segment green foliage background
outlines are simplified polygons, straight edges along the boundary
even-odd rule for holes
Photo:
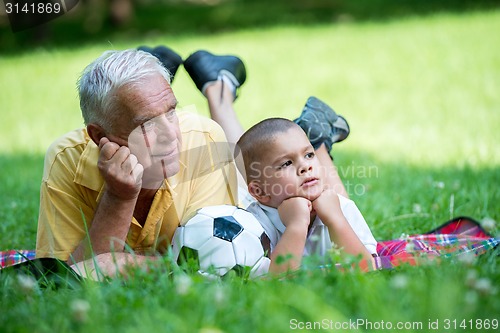
[[[232,53],[243,57],[249,75],[235,106],[245,128],[268,116],[297,117],[307,97],[315,94],[348,119],[353,133],[346,142],[334,146],[333,156],[348,190],[379,240],[430,230],[454,216],[465,215],[481,220],[500,221],[500,145],[500,94],[500,50],[496,31],[500,31],[500,14],[493,1],[485,1],[481,11],[470,11],[473,2],[455,2],[438,10],[395,10],[413,2],[402,1],[387,11],[365,1],[365,16],[339,10],[332,20],[299,19],[294,6],[306,6],[306,2],[290,2],[288,19],[261,26],[244,25],[245,15],[224,31],[219,28],[204,29],[196,24],[197,16],[181,16],[197,27],[183,33],[160,29],[147,33],[139,28],[104,29],[92,36],[79,36],[79,30],[66,22],[54,22],[48,42],[27,42],[33,36],[15,36],[4,30],[1,36],[13,46],[0,56],[0,243],[2,249],[34,248],[38,207],[38,192],[45,148],[57,137],[82,124],[75,87],[76,80],[83,67],[107,49],[133,48],[139,45],[168,45],[185,57],[199,48],[218,53]],[[14,276],[0,275],[0,327],[6,332],[132,331],[219,332],[289,332],[290,320],[317,321],[328,319],[339,322],[357,319],[423,322],[424,330],[429,321],[439,320],[443,331],[445,320],[499,319],[498,284],[500,280],[497,257],[493,255],[471,262],[450,259],[437,264],[370,273],[311,270],[299,272],[290,278],[249,281],[235,277],[222,281],[208,281],[196,275],[187,277],[171,269],[168,256],[161,267],[153,267],[148,273],[137,271],[132,279],[119,279],[102,284],[86,283],[82,288],[53,290],[37,287],[28,288]],[[206,102],[182,68],[172,85],[182,106],[194,105],[198,113],[208,115]],[[204,9],[233,13],[224,7],[246,2],[241,1]],[[160,13],[137,8],[137,16],[143,10],[154,23]],[[479,327],[455,328],[449,332],[473,331]],[[346,6],[348,2],[311,2],[315,4],[335,4]],[[70,41],[63,32],[79,37]],[[187,12],[201,7],[184,6]],[[87,317],[79,318],[79,307]],[[491,232],[499,235],[497,226]]]

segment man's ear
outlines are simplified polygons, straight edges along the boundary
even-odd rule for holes
[[[93,123],[89,123],[87,126],[87,131],[90,137],[94,143],[98,146],[101,139],[102,138],[106,136],[106,134],[104,130],[101,126],[98,125]]]
[[[261,185],[257,180],[252,180],[248,185],[248,190],[251,195],[260,202],[264,204],[270,201],[270,196],[266,194]]]

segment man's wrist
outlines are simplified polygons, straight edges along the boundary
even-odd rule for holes
[[[138,198],[139,194],[139,192],[135,193],[116,193],[113,191],[108,190],[106,187],[103,193],[103,197],[107,197],[105,198],[110,202],[118,204],[134,203],[134,206]]]

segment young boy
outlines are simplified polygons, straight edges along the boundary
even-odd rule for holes
[[[271,118],[260,122],[245,132],[238,142],[238,146],[242,153],[249,192],[257,201],[246,209],[254,214],[263,226],[271,240],[271,272],[279,272],[299,268],[303,256],[316,254],[322,256],[335,244],[348,254],[361,255],[368,263],[372,263],[372,253],[376,253],[376,242],[361,214],[353,202],[329,188],[327,179],[329,167],[323,165],[317,155],[329,155],[327,150],[323,144],[315,151],[304,130],[292,121],[281,118]],[[281,256],[289,259],[280,264],[276,259]]]
[[[252,211],[267,231],[271,241],[271,271],[276,272],[299,268],[302,255],[317,254],[323,256],[334,243],[348,253],[362,256],[371,262],[371,254],[376,254],[376,242],[363,217],[354,203],[350,200],[329,154],[333,143],[344,140],[349,133],[349,127],[345,119],[338,115],[327,105],[315,97],[310,97],[296,123],[286,120],[266,120],[256,125],[244,134],[233,107],[238,88],[245,82],[246,74],[244,63],[236,56],[217,56],[201,49],[191,55],[182,63],[198,88],[207,98],[211,117],[222,127],[229,142],[233,144],[237,143],[243,153],[249,193],[256,199],[246,200],[249,195],[246,190],[239,191],[242,207]],[[293,257],[282,265],[278,265],[278,256]],[[209,77],[199,73],[211,73]]]

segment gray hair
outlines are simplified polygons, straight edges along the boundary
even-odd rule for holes
[[[116,105],[116,92],[122,87],[126,85],[131,85],[140,84],[143,78],[157,74],[161,74],[170,85],[171,80],[171,76],[169,72],[156,57],[146,52],[133,49],[121,51],[107,51],[85,68],[77,83],[80,100],[80,106],[85,124],[93,123],[97,124],[107,130],[113,131],[114,120],[119,116],[115,113]]]

